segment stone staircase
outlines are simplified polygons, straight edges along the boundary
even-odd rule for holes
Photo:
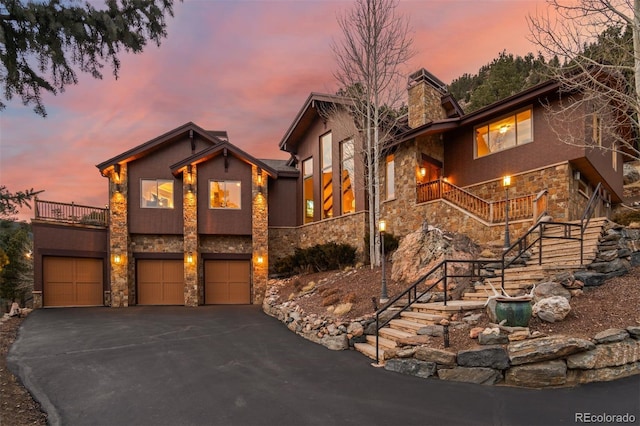
[[[420,329],[428,325],[440,324],[444,320],[451,320],[452,314],[463,314],[467,311],[483,309],[487,299],[493,292],[486,279],[499,291],[501,283],[500,270],[486,269],[485,283],[476,283],[471,291],[464,293],[461,300],[450,300],[445,307],[443,302],[427,303],[414,303],[408,311],[401,313],[399,318],[391,320],[389,324],[379,331],[379,359],[384,360],[384,350],[404,346],[406,342],[416,338]],[[542,246],[542,260],[539,265],[539,245],[533,247],[527,261],[505,270],[505,291],[510,295],[514,296],[528,293],[535,284],[553,277],[561,272],[573,272],[583,268],[580,259],[580,241],[561,239],[544,239]],[[596,258],[600,239],[603,233],[603,228],[607,218],[592,218],[585,232],[583,247],[583,264],[588,265]],[[372,359],[376,359],[376,335],[366,335],[366,343],[356,343],[354,348]],[[561,236],[565,230],[563,226],[550,224],[545,227],[544,236]],[[574,227],[571,232],[579,237],[579,227]],[[394,313],[401,309],[392,307],[389,311]],[[580,224],[578,220],[572,223]]]

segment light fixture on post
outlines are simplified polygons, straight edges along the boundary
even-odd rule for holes
[[[117,192],[121,192],[121,175],[120,177],[121,171],[121,165],[117,163],[115,164],[114,165],[114,173],[115,191]]]
[[[388,302],[388,298],[386,280],[385,260],[384,241],[384,236],[386,229],[386,220],[379,220],[378,225],[381,241],[381,272],[382,276],[381,283],[381,288],[380,303],[383,304]]]
[[[503,177],[503,185],[505,189],[505,196],[506,194],[505,203],[505,225],[504,248],[505,250],[509,248],[511,244],[510,245],[509,224],[509,187],[511,183],[511,176],[507,175]]]

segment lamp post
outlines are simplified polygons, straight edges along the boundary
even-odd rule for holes
[[[379,228],[381,240],[381,254],[382,252],[381,261],[382,267],[381,274],[382,272],[381,286],[381,290],[380,303],[383,304],[388,302],[387,288],[386,283],[385,259],[384,244],[384,234],[386,230],[386,220],[379,220]]]
[[[503,185],[505,188],[506,199],[505,206],[505,225],[504,248],[506,251],[510,246],[509,223],[509,194],[508,192],[511,181],[511,177],[508,175],[503,177]]]

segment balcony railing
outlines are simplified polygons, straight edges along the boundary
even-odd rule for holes
[[[491,223],[500,223],[505,221],[506,199],[497,201],[487,201],[467,191],[441,179],[417,184],[417,202],[421,203],[441,199],[445,199],[480,218]],[[509,207],[509,220],[537,218],[546,211],[547,205],[546,190],[536,195],[527,195],[508,199]]]
[[[39,200],[35,201],[35,220],[72,224],[79,224],[106,227],[108,226],[108,209],[104,208],[95,207],[80,205],[73,203],[62,203]]]

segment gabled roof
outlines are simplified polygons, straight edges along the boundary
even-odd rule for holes
[[[265,162],[255,158],[227,141],[224,141],[205,149],[171,166],[170,167],[172,174],[175,176],[182,172],[183,169],[189,165],[195,165],[209,160],[219,155],[222,155],[226,157],[230,154],[244,162],[251,165],[255,165],[265,171],[271,177],[275,179],[278,177],[278,171]]]
[[[346,97],[336,95],[324,94],[312,92],[307,99],[300,110],[297,114],[292,123],[279,144],[280,149],[284,151],[291,152],[297,141],[299,140],[323,109],[330,105],[350,105],[354,102]]]
[[[105,170],[119,163],[128,162],[145,156],[158,149],[166,144],[173,142],[187,135],[194,137],[197,135],[199,139],[214,145],[226,142],[228,143],[228,136],[226,131],[207,131],[192,122],[189,122],[181,126],[146,142],[97,165],[97,167],[104,176]]]

